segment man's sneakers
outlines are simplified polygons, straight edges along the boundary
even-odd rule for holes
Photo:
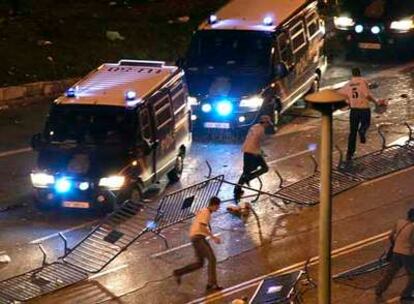
[[[208,284],[206,287],[206,291],[209,292],[215,292],[220,291],[224,288],[220,286],[219,286],[216,284]]]
[[[244,192],[242,189],[236,188],[234,191],[234,199],[237,205],[239,203],[242,196],[243,196]]]
[[[364,134],[360,134],[360,143],[365,144],[366,142],[366,135]]]
[[[178,286],[179,285],[181,284],[181,275],[178,274],[176,270],[174,270],[173,273],[174,278]]]

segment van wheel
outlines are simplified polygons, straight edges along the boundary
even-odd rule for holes
[[[171,183],[175,183],[179,181],[181,177],[183,171],[184,163],[184,156],[180,154],[181,155],[178,155],[176,159],[175,166],[170,172],[168,172],[167,176],[170,182]]]

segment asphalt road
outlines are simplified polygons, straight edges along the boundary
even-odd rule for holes
[[[181,286],[177,287],[171,275],[173,269],[184,265],[194,257],[187,235],[188,222],[166,229],[171,248],[167,251],[160,240],[152,235],[145,236],[109,265],[104,272],[94,276],[88,281],[39,299],[37,303],[226,303],[237,297],[251,296],[259,281],[264,275],[300,268],[303,261],[317,256],[318,221],[318,206],[305,208],[293,205],[285,205],[264,196],[253,205],[259,219],[250,216],[245,223],[222,210],[215,216],[212,225],[213,229],[223,240],[222,245],[213,245],[218,261],[218,277],[225,291],[205,297],[206,271],[199,271],[185,277]],[[29,173],[34,164],[35,154],[27,148],[30,136],[40,130],[46,114],[49,100],[42,103],[0,110],[0,208],[5,208],[0,214],[0,251],[6,251],[13,261],[0,266],[0,280],[38,267],[41,262],[41,254],[35,243],[42,242],[49,254],[48,261],[52,261],[62,254],[62,245],[56,233],[63,230],[72,246],[97,223],[102,215],[86,211],[66,210],[43,212],[36,210],[31,201]],[[407,209],[413,206],[414,189],[412,185],[414,170],[409,169],[366,183],[334,197],[333,272],[337,273],[379,257],[386,245],[386,233],[397,218],[404,216]],[[290,184],[311,174],[314,166],[308,155],[319,153],[312,148],[319,143],[319,120],[315,112],[295,108],[284,119],[277,134],[266,139],[264,149],[272,169],[277,169]],[[367,144],[358,146],[358,156],[381,148],[381,140],[376,131],[378,124],[410,122],[414,121],[414,62],[397,65],[361,65],[371,80],[379,86],[374,92],[376,96],[389,99],[388,111],[384,114],[374,114]],[[159,195],[202,180],[207,172],[206,159],[211,163],[214,174],[225,174],[227,181],[238,180],[242,164],[240,142],[225,140],[217,142],[201,140],[195,141],[186,163],[183,178],[178,185],[166,188],[165,181],[158,185],[158,194],[150,198],[154,207]],[[372,288],[378,279],[377,275],[354,285],[335,283],[333,291],[334,303],[374,303]],[[336,113],[334,121],[334,143],[345,150],[348,127],[348,112]],[[324,84],[330,85],[347,80],[351,63],[335,63],[327,72]],[[386,127],[387,143],[404,141],[407,131],[402,125]],[[264,177],[264,190],[274,192],[278,187],[277,175],[271,170]],[[387,299],[395,299],[405,279],[401,276],[387,294]],[[316,291],[311,290],[305,294],[306,303],[316,303]],[[224,199],[231,198],[232,187],[224,186],[220,196]],[[310,268],[311,275],[317,278],[317,259]],[[338,160],[338,153],[334,153],[334,159]]]

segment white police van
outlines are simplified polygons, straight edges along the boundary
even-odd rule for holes
[[[191,144],[190,122],[190,108],[188,104],[187,86],[184,80],[184,72],[178,67],[168,66],[163,62],[122,60],[118,63],[102,65],[77,83],[62,96],[55,100],[49,112],[43,133],[32,136],[32,146],[38,153],[37,166],[31,175],[36,200],[41,207],[49,207],[58,206],[72,208],[90,208],[99,207],[109,211],[119,203],[129,198],[137,199],[143,189],[167,174],[171,182],[178,181],[182,172],[184,157]]]
[[[324,24],[318,13],[317,1],[295,0],[256,0],[233,0],[201,24],[193,36],[192,41],[185,58],[180,61],[186,72],[186,79],[189,87],[190,99],[193,110],[192,120],[195,129],[228,129],[245,128],[255,123],[260,115],[267,114],[277,123],[280,113],[282,113],[305,94],[318,88],[320,79],[326,67],[326,58],[324,54]]]

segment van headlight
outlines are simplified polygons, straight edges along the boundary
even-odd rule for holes
[[[334,24],[337,29],[347,29],[352,27],[355,25],[355,21],[351,18],[347,16],[338,16],[334,17]]]
[[[393,21],[390,26],[391,29],[394,30],[403,32],[413,30],[414,28],[414,17],[412,18],[408,18],[396,21]]]
[[[31,173],[31,176],[30,174],[32,184],[34,187],[43,188],[44,188],[55,183],[55,179],[53,175],[51,175],[44,173],[39,173]]]
[[[197,98],[195,97],[188,96],[187,99],[188,102],[190,106],[195,106],[199,105],[199,102]]]
[[[262,105],[264,100],[262,97],[258,96],[253,96],[253,97],[241,99],[239,106],[241,107],[255,109],[260,108]]]
[[[99,186],[107,188],[110,190],[119,190],[123,186],[125,182],[125,177],[123,176],[116,175],[112,176],[106,177],[100,179],[99,182]]]

